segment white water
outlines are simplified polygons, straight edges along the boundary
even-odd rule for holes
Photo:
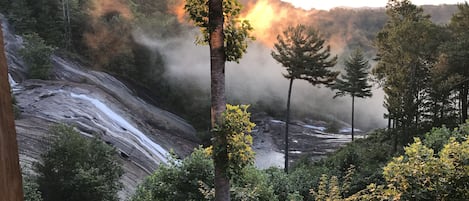
[[[269,120],[273,123],[280,124],[285,124],[285,122],[278,120]]]
[[[167,157],[170,154],[166,150],[159,145],[155,143],[139,130],[136,128],[121,116],[115,112],[99,100],[90,97],[86,95],[80,94],[71,93],[71,97],[86,100],[90,102],[98,109],[106,115],[111,119],[119,126],[127,130],[144,146],[151,152],[157,156],[163,163],[167,163]]]
[[[342,133],[351,133],[352,129],[352,128],[342,128],[344,129],[340,129],[339,132]],[[355,132],[361,132],[361,130],[356,128],[353,129]]]
[[[8,73],[8,77],[10,85],[12,88],[17,85],[17,84],[13,78],[12,77],[10,73]]]
[[[327,129],[324,127],[309,125],[303,125],[304,128],[308,128],[321,131],[325,131]]]

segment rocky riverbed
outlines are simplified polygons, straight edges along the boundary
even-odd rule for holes
[[[347,143],[351,141],[351,129],[348,124],[343,123],[337,133],[328,133],[326,127],[326,122],[320,121],[314,121],[306,119],[302,121],[298,120],[292,121],[289,126],[289,163],[291,164],[303,157],[307,157],[314,161],[325,157]],[[264,169],[272,166],[282,168],[284,167],[285,125],[284,121],[276,120],[271,117],[261,115],[253,120],[257,123],[257,129],[253,133],[254,149],[256,153],[256,167]],[[355,128],[356,138],[362,138],[366,135],[360,130]]]

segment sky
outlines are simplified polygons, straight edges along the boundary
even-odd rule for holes
[[[324,10],[328,10],[335,7],[384,7],[389,0],[281,0],[283,1],[292,3],[294,6],[303,8],[307,10],[312,8]],[[465,0],[412,0],[413,3],[418,5],[429,4],[437,5],[442,4],[450,4],[463,3]]]

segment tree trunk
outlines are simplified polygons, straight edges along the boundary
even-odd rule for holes
[[[285,173],[288,173],[289,161],[289,132],[290,114],[290,104],[291,96],[293,81],[295,79],[291,78],[290,81],[288,94],[287,103],[287,107],[285,127],[285,152],[284,150],[285,156],[285,165],[284,169]]]
[[[390,130],[391,129],[391,125],[392,121],[391,116],[392,115],[388,114],[388,124],[387,129]]]
[[[211,124],[212,128],[223,123],[221,120],[221,115],[226,106],[225,95],[225,62],[224,43],[223,22],[224,20],[223,15],[222,0],[209,0],[209,11],[210,51],[211,73]],[[214,150],[215,182],[215,201],[230,201],[230,182],[228,174],[228,164],[227,139],[225,135],[220,135],[218,136],[213,136],[215,139],[213,144]]]
[[[352,141],[354,141],[354,97],[352,94],[352,114],[351,127],[352,125],[351,131]]]
[[[12,107],[12,100],[8,78],[8,72],[4,48],[3,34],[0,19],[0,196],[2,201],[23,201],[22,180],[19,163],[19,158],[15,127],[14,122],[14,117]]]
[[[392,152],[394,155],[397,151],[398,137],[399,129],[394,129],[392,130],[393,138],[393,148]]]
[[[466,123],[465,122],[468,118],[467,109],[468,111],[468,103],[467,99],[468,93],[467,85],[466,83],[462,85],[462,87],[461,92],[462,90],[461,97],[461,102],[462,110],[461,108],[462,116],[461,114],[462,120],[461,124],[462,123]]]

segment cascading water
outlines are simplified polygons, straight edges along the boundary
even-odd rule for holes
[[[3,27],[5,42],[5,47],[9,70],[9,82],[17,102],[17,107],[20,112],[20,118],[15,121],[18,138],[20,157],[20,162],[24,172],[34,174],[33,164],[40,161],[42,153],[48,149],[48,129],[55,124],[64,123],[74,126],[85,136],[99,138],[113,146],[120,152],[124,173],[121,179],[124,188],[118,195],[123,200],[133,193],[139,182],[162,163],[167,163],[168,149],[173,150],[176,155],[183,157],[189,154],[198,144],[195,129],[180,117],[156,107],[135,96],[132,91],[117,79],[108,74],[87,69],[65,58],[55,55],[50,58],[54,67],[52,71],[53,80],[32,80],[26,79],[27,68],[18,53],[23,46],[23,40],[11,32],[3,17],[0,15]]]
[[[127,130],[149,151],[158,157],[158,159],[164,163],[167,163],[167,158],[170,154],[158,144],[154,142],[150,139],[138,129],[133,126],[126,120],[123,117],[116,113],[101,101],[90,97],[86,95],[80,94],[71,93],[71,97],[85,100],[91,102],[96,108],[107,116],[117,124],[118,126]],[[151,157],[153,156],[148,156]]]
[[[16,86],[17,84],[13,78],[12,78],[11,74],[8,74],[9,83],[12,88]]]

